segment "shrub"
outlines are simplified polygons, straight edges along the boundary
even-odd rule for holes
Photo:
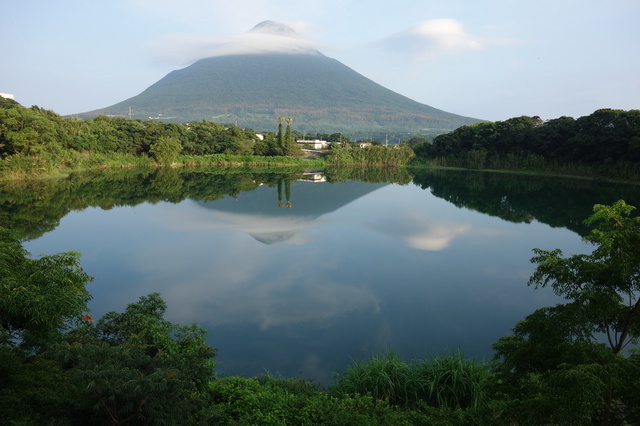
[[[304,379],[288,379],[263,376],[258,378],[227,377],[213,381],[210,385],[210,397],[212,404],[202,412],[199,420],[206,424],[271,425],[294,424],[325,424],[359,426],[378,425],[415,425],[419,424],[440,425],[463,424],[461,413],[421,406],[414,408],[398,407],[369,395],[345,395],[337,397],[315,389],[315,385]]]
[[[129,305],[123,313],[110,312],[106,314],[94,325],[90,316],[84,316],[84,324],[68,333],[67,341],[52,346],[48,354],[58,361],[67,372],[70,386],[75,386],[82,391],[74,417],[81,418],[88,424],[96,424],[107,418],[115,424],[133,422],[137,424],[176,424],[184,422],[190,414],[198,411],[204,404],[203,394],[213,376],[215,350],[206,344],[206,331],[194,324],[190,326],[179,326],[163,319],[166,305],[158,293],[153,293]]]
[[[170,164],[176,161],[178,155],[182,149],[182,144],[176,139],[171,137],[161,136],[156,142],[152,144],[149,150],[150,154],[154,157],[159,164]]]

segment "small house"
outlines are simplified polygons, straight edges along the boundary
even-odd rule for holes
[[[296,143],[304,149],[304,148],[309,149],[324,149],[328,147],[329,142],[322,140],[314,139],[316,140],[312,140],[298,139],[300,140],[296,140]]]

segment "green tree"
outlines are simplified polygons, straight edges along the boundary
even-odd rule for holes
[[[206,389],[210,380],[214,379],[215,350],[206,343],[206,331],[196,325],[179,326],[163,319],[167,306],[158,293],[153,293],[129,305],[123,313],[109,312],[94,325],[90,318],[80,327],[69,334],[67,342],[56,347],[51,352],[67,371],[70,377],[69,385],[77,387],[82,393],[76,414],[92,425],[107,419],[113,424],[183,424],[204,406]]]
[[[617,423],[621,422],[638,423],[640,416],[638,408],[640,400],[640,359],[634,355],[625,358],[622,351],[631,343],[637,343],[640,332],[640,218],[630,215],[635,208],[621,200],[610,206],[594,205],[594,213],[584,222],[594,227],[584,240],[596,245],[592,253],[563,257],[560,250],[534,250],[536,256],[531,260],[538,265],[529,282],[537,287],[551,287],[556,294],[567,299],[567,303],[540,309],[517,324],[512,335],[502,337],[495,345],[498,377],[504,385],[500,391],[510,396],[507,411],[519,422],[532,423]]]
[[[277,145],[280,151],[281,155],[284,155],[285,148],[284,146],[284,142],[283,125],[284,117],[280,116],[278,118],[279,126],[278,124],[277,141]]]
[[[291,128],[292,118],[288,117],[286,119],[287,124],[284,137],[283,138],[283,155],[291,155],[293,148],[294,143],[293,141],[293,137],[291,133]]]
[[[42,357],[43,350],[54,341],[62,337],[62,332],[75,323],[86,310],[90,297],[85,285],[92,280],[80,267],[78,254],[73,252],[50,255],[33,260],[11,231],[0,227],[0,418],[2,423],[17,424],[53,424],[52,420],[63,417],[66,404],[72,399],[64,385],[64,373],[55,363]]]
[[[149,152],[156,160],[160,164],[167,165],[175,162],[182,149],[182,145],[177,139],[172,137],[162,136],[156,142],[152,144]]]
[[[82,270],[79,261],[79,253],[70,252],[45,256],[35,259],[30,258],[28,253],[10,231],[0,227],[0,345],[19,346],[30,350],[38,348],[56,338],[60,333],[73,324],[87,308],[86,304],[91,298],[85,286],[93,279]]]
[[[31,156],[35,156],[47,153],[58,154],[62,147],[60,141],[61,137],[58,133],[61,129],[58,123],[53,120],[55,114],[37,107],[26,108],[16,105],[11,108],[0,108],[0,156],[6,156],[20,154]]]
[[[430,143],[429,142],[428,138],[420,136],[414,136],[405,142],[411,147],[413,147],[419,144],[428,143]]]
[[[583,239],[597,246],[591,254],[578,254],[564,259],[560,250],[533,250],[538,255],[531,260],[539,265],[530,280],[530,284],[542,287],[550,286],[555,293],[570,300],[584,324],[584,333],[591,338],[597,333],[605,333],[610,348],[614,354],[618,354],[631,342],[635,342],[640,333],[640,218],[630,216],[635,207],[628,205],[622,199],[610,206],[600,205],[594,206],[594,214],[584,222],[589,225],[598,225]]]

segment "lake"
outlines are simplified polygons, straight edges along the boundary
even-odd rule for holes
[[[208,330],[208,343],[217,348],[218,374],[253,376],[267,372],[306,377],[326,385],[352,361],[391,348],[408,359],[443,354],[459,349],[467,356],[487,360],[493,355],[492,344],[535,309],[560,302],[551,291],[526,286],[534,267],[530,262],[533,248],[560,249],[567,255],[592,251],[580,238],[589,231],[582,223],[596,203],[609,204],[619,199],[640,207],[640,190],[636,185],[608,184],[575,179],[458,171],[389,172],[382,176],[376,173],[295,174],[161,169],[157,171],[80,174],[65,179],[3,184],[0,189],[1,225],[15,230],[26,239],[25,248],[35,256],[73,250],[82,253],[81,266],[96,279],[90,285],[92,314],[98,317],[111,310],[121,311],[141,296],[158,291],[168,304],[166,319],[183,325],[197,323]]]

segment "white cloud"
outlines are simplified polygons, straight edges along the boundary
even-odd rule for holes
[[[375,222],[368,224],[373,228],[386,235],[400,241],[407,246],[420,250],[433,251],[440,251],[448,248],[456,238],[475,232],[471,225],[467,223],[456,223],[451,220],[439,218],[435,219],[421,211],[410,209],[395,212],[392,217],[381,218]]]
[[[465,31],[461,22],[453,19],[435,19],[423,21],[411,28],[388,37],[377,43],[378,46],[396,53],[404,53],[418,59],[429,58],[447,52],[479,51],[485,48],[485,44],[480,39],[469,34]]]
[[[471,230],[471,226],[467,224],[459,224],[457,225],[447,225],[432,226],[420,233],[405,236],[402,238],[407,245],[420,250],[435,251],[439,251],[448,248],[453,240],[458,237],[467,233]]]
[[[311,27],[304,22],[296,22],[287,25],[275,23],[271,26],[252,30],[236,36],[215,36],[188,34],[167,34],[162,41],[154,46],[158,58],[164,61],[186,63],[207,57],[246,54],[275,53],[310,53],[320,48],[319,44],[295,31],[308,31]]]
[[[305,323],[328,325],[353,312],[368,311],[377,315],[380,311],[379,301],[373,290],[364,283],[343,283],[332,278],[332,272],[337,268],[335,254],[322,257],[302,255],[291,257],[289,262],[275,269],[277,251],[267,250],[249,239],[239,239],[230,234],[217,233],[214,240],[198,239],[196,243],[183,246],[184,250],[168,250],[160,245],[152,246],[135,254],[130,260],[131,266],[139,271],[141,277],[136,290],[145,293],[158,290],[166,299],[171,308],[171,321],[184,324],[196,322],[210,328],[227,324],[256,326],[263,330],[274,327]],[[215,251],[212,244],[225,246],[225,251]],[[202,253],[215,253],[208,257]]]
[[[437,19],[424,21],[420,23],[409,32],[432,43],[439,48],[450,50],[452,49],[467,50],[481,50],[484,46],[479,42],[465,32],[461,23],[452,19]]]

